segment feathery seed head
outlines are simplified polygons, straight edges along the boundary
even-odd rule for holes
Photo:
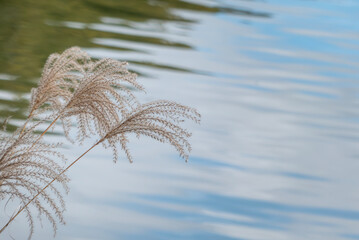
[[[63,109],[58,109],[62,113],[60,117],[64,124],[65,133],[68,133],[70,128],[69,117],[76,117],[78,124],[78,135],[77,140],[81,141],[90,135],[95,133],[102,137],[109,131],[114,124],[120,122],[120,117],[128,112],[128,109],[133,109],[138,105],[138,101],[125,84],[143,91],[143,87],[136,81],[136,74],[131,73],[126,69],[127,63],[118,61],[111,59],[102,59],[98,61],[88,62],[84,73],[77,87]],[[91,130],[93,128],[95,132]]]
[[[64,159],[63,155],[54,150],[60,145],[56,144],[49,144],[39,141],[35,141],[37,136],[32,133],[36,125],[26,129],[20,133],[18,131],[11,135],[3,132],[0,133],[0,199],[8,198],[11,200],[15,200],[25,204],[44,187],[42,186],[47,183],[55,177],[61,172],[62,168],[53,158],[57,158]],[[28,206],[25,210],[30,229],[29,239],[30,239],[34,229],[33,215],[36,210],[39,217],[44,216],[49,220],[53,227],[55,234],[57,227],[57,222],[64,223],[63,214],[65,207],[63,195],[57,186],[51,186],[48,190],[43,192],[37,200],[32,202],[32,207]],[[57,180],[67,193],[68,190],[67,184],[68,180],[66,175],[62,175]]]
[[[118,61],[111,59],[102,59],[94,62],[86,53],[77,47],[73,47],[60,54],[51,54],[44,67],[42,77],[37,88],[32,89],[32,94],[30,104],[30,117],[49,109],[53,111],[55,116],[61,119],[66,137],[73,142],[69,137],[69,133],[71,126],[71,117],[76,117],[78,124],[78,133],[77,139],[80,143],[87,137],[95,133],[102,137],[110,128],[114,123],[120,122],[120,116],[126,113],[130,109],[135,108],[138,104],[137,99],[129,89],[131,87],[140,90],[145,90],[136,80],[136,74],[130,73],[127,69],[127,63]],[[41,108],[45,105],[49,106],[46,108]]]
[[[180,123],[187,119],[191,120],[197,123],[200,123],[200,114],[195,109],[170,101],[160,100],[141,105],[124,115],[123,120],[112,128],[100,141],[104,142],[105,147],[111,147],[114,152],[114,161],[117,161],[117,143],[120,143],[122,150],[124,150],[130,162],[132,162],[132,158],[127,145],[128,141],[127,134],[132,133],[139,137],[141,135],[147,136],[161,142],[166,142],[174,146],[179,153],[181,157],[188,161],[189,153],[192,150],[188,139],[191,135],[188,131],[180,126]]]
[[[30,108],[29,107],[30,117],[34,116],[42,112],[41,109],[45,104],[49,104],[51,108],[61,108],[65,100],[71,96],[71,92],[78,84],[79,76],[84,73],[84,69],[83,65],[87,63],[90,59],[88,54],[77,47],[73,47],[68,49],[61,54],[51,54],[46,62],[37,88],[32,89],[31,93]]]

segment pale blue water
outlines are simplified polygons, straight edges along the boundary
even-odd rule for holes
[[[238,0],[216,1],[191,1],[207,8],[206,12],[193,7],[168,6],[168,1],[156,1],[136,2],[139,6],[131,14],[141,20],[130,19],[117,8],[104,10],[92,19],[82,20],[69,15],[60,20],[56,17],[46,16],[41,26],[69,34],[65,45],[80,45],[94,57],[109,57],[130,62],[130,69],[141,74],[139,79],[147,89],[147,95],[137,93],[142,102],[158,99],[171,99],[197,108],[202,114],[202,125],[187,124],[194,134],[191,140],[193,150],[188,164],[176,156],[175,150],[168,146],[156,143],[148,139],[134,140],[131,145],[135,163],[130,165],[124,157],[114,166],[110,152],[98,147],[69,172],[71,191],[67,198],[66,226],[61,226],[55,239],[63,240],[104,239],[212,239],[268,240],[295,239],[331,240],[338,239],[359,239],[359,161],[359,1],[341,0],[285,0],[242,1]],[[66,153],[69,159],[81,154],[95,139],[91,139],[82,147],[70,146]],[[37,228],[33,239],[52,239],[51,230],[44,221],[44,229]],[[20,240],[27,223],[20,220],[9,229]],[[150,5],[162,7],[167,10],[166,18],[149,9]],[[99,10],[102,1],[84,2],[84,7],[92,8],[94,3]],[[9,89],[2,95],[11,98]],[[49,52],[64,50],[59,47]],[[13,74],[2,69],[3,74]],[[76,38],[88,40],[82,43]]]

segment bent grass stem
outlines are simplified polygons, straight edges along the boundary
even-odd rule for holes
[[[33,111],[31,111],[28,117],[27,118],[27,119],[19,135],[21,135],[24,131],[26,128],[26,126],[32,117],[33,115]]]

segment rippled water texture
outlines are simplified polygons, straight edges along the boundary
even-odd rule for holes
[[[118,164],[113,164],[111,153],[101,148],[96,149],[70,171],[71,191],[67,198],[66,226],[61,226],[55,239],[68,240],[101,239],[247,239],[324,239],[359,239],[359,160],[359,2],[354,0],[265,0],[261,1],[219,0],[206,1],[142,0],[121,1],[109,0],[50,1],[44,0],[2,0],[0,5],[0,113],[2,118],[12,115],[13,128],[25,118],[30,88],[35,85],[47,56],[75,45],[82,47],[96,58],[109,57],[130,62],[130,70],[137,72],[148,94],[136,93],[143,102],[158,99],[171,99],[197,108],[204,115],[201,126],[187,125],[195,133],[192,139],[193,151],[188,164],[178,158],[174,149],[147,139],[135,140],[130,144],[135,162],[131,164],[123,157]],[[25,239],[27,228],[26,220],[20,219],[9,228],[5,238]],[[38,225],[33,239],[39,240],[52,239],[51,229],[45,221],[42,228]],[[70,160],[80,154],[93,139],[81,147],[66,145],[65,153]],[[49,141],[61,138],[48,136]]]

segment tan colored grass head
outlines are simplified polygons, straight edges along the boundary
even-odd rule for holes
[[[180,123],[187,119],[193,120],[194,122],[199,123],[200,121],[200,114],[194,109],[171,101],[161,100],[141,105],[124,115],[122,121],[117,124],[100,140],[105,142],[105,146],[111,146],[114,152],[114,160],[117,161],[117,144],[119,143],[122,149],[126,154],[130,162],[132,162],[132,158],[127,145],[128,141],[128,134],[134,134],[138,137],[143,135],[164,143],[168,143],[172,145],[187,162],[191,149],[188,139],[191,135],[188,131],[180,126]]]
[[[71,98],[73,89],[76,88],[79,83],[79,78],[84,72],[84,66],[90,59],[89,55],[78,47],[72,47],[60,54],[55,53],[50,55],[45,64],[43,70],[42,75],[38,83],[38,87],[32,89],[29,110],[29,117],[37,116],[40,113],[47,109],[43,106],[48,105],[52,108],[59,109],[66,103],[66,99]]]
[[[121,116],[127,113],[128,110],[135,108],[139,104],[136,98],[128,88],[131,87],[143,91],[143,87],[136,81],[136,74],[128,72],[126,62],[121,62],[111,59],[102,59],[98,61],[92,61],[87,64],[84,75],[81,78],[79,84],[63,109],[57,109],[57,111],[62,112],[60,119],[63,121],[64,130],[67,135],[71,126],[70,118],[75,116],[78,126],[77,141],[82,142],[87,137],[95,134],[102,137],[110,130],[113,125],[121,120]]]
[[[0,143],[0,199],[13,200],[19,203],[26,204],[36,193],[40,192],[45,184],[50,181],[61,172],[62,167],[58,162],[58,160],[64,161],[64,156],[57,151],[59,144],[49,144],[39,141],[34,145],[37,136],[32,133],[36,126],[35,125],[20,132],[18,131],[11,135],[5,132],[0,133],[1,142]],[[56,232],[57,226],[57,222],[64,223],[63,214],[65,207],[65,203],[63,193],[68,191],[67,181],[69,180],[65,174],[57,179],[58,185],[54,185],[50,188],[42,192],[33,204],[24,210],[29,224],[30,229],[29,240],[34,230],[34,215],[38,215],[39,219],[45,217],[52,224],[54,232]],[[60,186],[65,190],[61,192]]]

